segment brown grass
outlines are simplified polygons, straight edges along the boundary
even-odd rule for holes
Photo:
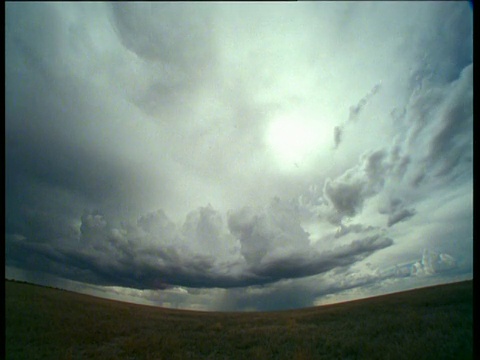
[[[119,302],[28,284],[6,281],[6,359],[257,359],[473,359],[473,281],[433,287],[340,304],[291,311],[256,313],[212,313],[166,309]]]

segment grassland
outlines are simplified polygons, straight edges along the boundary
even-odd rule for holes
[[[166,309],[119,302],[29,284],[6,281],[6,359],[270,359],[473,359],[473,281],[433,287],[340,304],[291,311],[259,313],[211,313]]]

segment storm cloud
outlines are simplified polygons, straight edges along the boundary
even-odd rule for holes
[[[5,230],[6,272],[20,277],[63,284],[73,280],[75,289],[96,289],[97,293],[133,294],[154,303],[204,309],[275,309],[309,306],[349,294],[362,296],[473,276],[473,31],[471,7],[462,2],[376,3],[303,3],[276,4],[172,3],[7,3],[5,22],[5,151]]]
[[[229,217],[229,229],[224,227],[220,214],[210,206],[191,211],[182,227],[177,227],[160,211],[143,216],[134,223],[125,223],[119,228],[112,228],[100,213],[83,213],[79,236],[69,241],[69,245],[29,242],[23,237],[13,236],[7,244],[6,253],[12,264],[21,268],[36,269],[79,281],[85,280],[96,285],[121,286],[139,289],[150,289],[180,286],[195,288],[228,288],[273,283],[283,279],[298,278],[324,273],[334,268],[347,266],[363,259],[374,252],[392,245],[392,239],[378,236],[360,238],[348,244],[325,251],[309,244],[308,236],[296,222],[288,218],[285,209],[280,209],[278,199],[272,206],[258,213],[252,213],[245,209]],[[301,235],[305,245],[298,244]],[[24,254],[29,254],[28,259],[24,259]]]

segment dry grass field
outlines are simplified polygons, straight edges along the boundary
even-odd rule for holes
[[[175,310],[112,301],[60,290],[5,280],[6,300],[6,359],[267,359],[473,359],[473,281],[432,287],[340,304],[291,311],[255,313],[218,313]]]

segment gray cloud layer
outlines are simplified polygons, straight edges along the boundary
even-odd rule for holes
[[[228,216],[228,229],[224,228],[220,214],[210,207],[202,208],[190,213],[182,227],[178,229],[161,210],[139,218],[136,223],[123,224],[120,228],[112,228],[100,213],[84,213],[79,233],[76,238],[64,239],[59,243],[32,243],[21,237],[10,238],[6,248],[7,258],[16,266],[36,269],[77,280],[100,285],[119,285],[138,289],[161,288],[175,285],[190,287],[240,287],[271,283],[287,278],[299,278],[323,273],[335,268],[350,265],[385,247],[392,245],[392,240],[378,235],[360,238],[347,245],[334,246],[332,250],[324,251],[309,244],[307,235],[292,217],[292,209],[283,207],[277,200],[264,211],[256,212],[250,209],[243,209]],[[30,254],[27,262],[23,257],[26,253]],[[303,236],[303,245],[299,244]]]
[[[442,276],[450,272],[471,273],[473,154],[473,39],[471,9],[464,3],[279,4],[273,7],[268,4],[105,4],[7,3],[6,8],[6,114],[5,130],[6,152],[6,265],[92,284],[145,289],[204,288],[201,299],[217,296],[219,308],[246,308],[281,298],[276,306],[309,305],[318,297],[389,280],[391,276],[362,267],[368,260],[379,268],[416,260],[425,247],[441,256],[424,255],[415,274]],[[320,134],[318,147],[303,155],[308,161],[279,166],[274,160],[277,151],[266,140],[271,123],[284,114],[310,114],[293,120],[315,123]],[[335,286],[341,272],[352,274],[352,280]],[[218,295],[216,287],[232,289],[225,295]],[[409,264],[407,278],[414,278]]]

